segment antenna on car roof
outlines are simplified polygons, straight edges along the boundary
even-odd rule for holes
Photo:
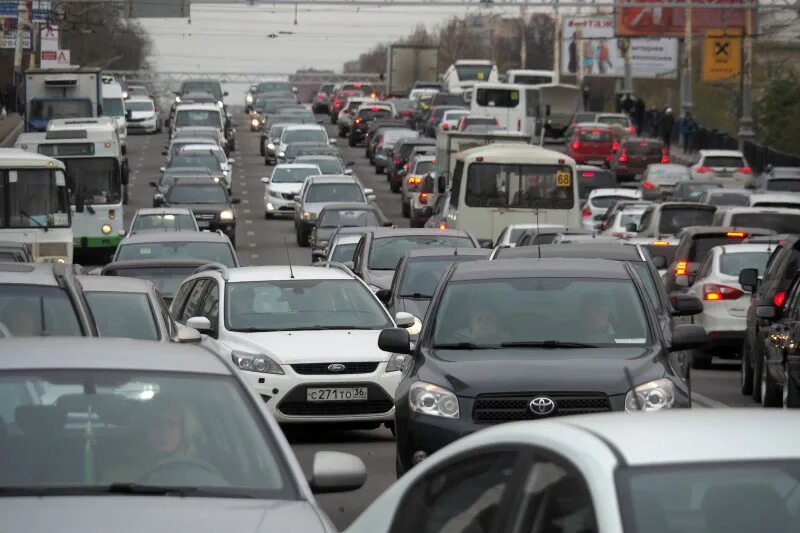
[[[541,244],[540,233],[539,212],[539,208],[535,209],[536,221],[536,234],[537,247],[538,259],[541,259]]]
[[[293,273],[293,268],[291,258],[289,251],[288,246],[286,239],[284,236],[283,241],[284,239],[284,244],[285,250],[287,254],[288,264],[290,272],[290,277],[291,279],[295,279],[295,277]]]

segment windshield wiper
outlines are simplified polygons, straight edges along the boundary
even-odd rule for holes
[[[456,343],[445,343],[432,345],[434,349],[441,349],[464,350],[492,349],[498,349],[500,346],[492,345],[480,345],[470,342],[460,342]]]
[[[433,295],[424,294],[417,292],[410,294],[402,294],[397,297],[401,298],[422,299],[431,299]]]
[[[246,493],[230,491],[223,488],[216,489],[206,487],[202,488],[194,487],[147,485],[135,483],[113,483],[105,486],[63,486],[41,487],[0,487],[0,496],[44,496],[77,495],[120,494],[131,495],[160,496],[199,497],[242,498],[253,499],[253,495]]]
[[[303,331],[326,330],[369,330],[377,328],[358,326],[329,326],[316,325],[312,326],[304,326],[289,328],[283,328],[276,331]]]
[[[49,232],[49,227],[45,224],[43,224],[34,218],[26,212],[25,211],[20,209],[19,213],[24,216],[30,221],[34,222],[38,227],[43,228],[45,232]]]
[[[570,342],[564,342],[556,340],[547,340],[543,341],[528,341],[506,342],[502,343],[500,347],[524,347],[539,348],[537,347],[554,349],[563,348],[596,348],[597,346],[593,344]]]

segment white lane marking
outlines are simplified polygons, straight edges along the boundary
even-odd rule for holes
[[[241,195],[247,195],[249,194],[247,190],[246,189],[242,189],[240,192]]]
[[[703,407],[710,408],[728,408],[731,407],[722,402],[713,399],[696,392],[692,392],[692,397],[693,401]]]
[[[253,253],[251,253],[250,256],[252,259],[256,259],[259,258],[259,254]]]
[[[241,202],[243,204],[248,204],[249,202],[249,200],[247,199],[242,199]]]
[[[246,215],[247,214],[251,213],[251,210],[249,209],[243,209],[243,211]]]
[[[248,219],[243,222],[246,224],[252,224],[252,220]]]
[[[247,230],[246,235],[251,236],[255,235],[255,232],[253,231],[248,231]]]
[[[255,248],[256,247],[256,243],[249,243],[249,245],[247,245],[251,248]]]

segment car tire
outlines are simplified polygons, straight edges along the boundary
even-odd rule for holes
[[[354,138],[355,137],[350,136],[348,139],[348,145],[351,147],[355,147],[357,144]]]
[[[260,142],[260,148],[259,150],[262,157],[266,156],[266,153],[263,141],[261,144]]]
[[[766,408],[773,407],[777,407],[781,405],[781,397],[777,389],[774,381],[767,369],[767,365],[766,354],[762,361],[762,365],[760,385],[761,393],[761,405]]]
[[[753,370],[753,385],[751,393],[753,400],[757,403],[761,403],[761,389],[760,382],[762,378],[762,359],[757,357],[754,350],[751,349],[751,359]],[[757,334],[755,339],[758,339]]]
[[[753,390],[753,366],[750,359],[750,356],[747,352],[745,342],[741,356],[740,371],[740,390],[743,395],[751,395]]]
[[[410,207],[408,202],[404,201],[402,201],[402,206],[401,210],[403,218],[410,218]]]
[[[400,191],[400,185],[394,182],[390,182],[390,191],[393,193],[399,193]]]
[[[691,365],[693,369],[710,369],[712,365],[712,358],[711,354],[701,349],[695,349],[691,351]]]
[[[298,229],[296,232],[296,241],[298,245],[299,246],[303,247],[307,241],[304,237],[303,233]]]
[[[379,175],[384,173],[384,167],[381,167],[376,165],[375,168],[375,172],[378,176]]]
[[[788,366],[784,363],[784,381],[782,395],[783,409],[796,408],[800,407],[800,387],[795,380],[792,379],[788,370]]]
[[[264,218],[267,220],[270,220],[274,218],[274,214],[270,213],[269,212],[265,210]]]

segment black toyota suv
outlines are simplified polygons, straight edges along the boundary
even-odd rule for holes
[[[631,266],[625,262],[568,258],[461,262],[446,269],[435,291],[417,342],[411,350],[408,329],[388,328],[379,334],[379,348],[394,355],[405,368],[395,396],[395,419],[397,442],[396,468],[399,475],[438,450],[461,437],[501,422],[614,411],[651,411],[691,407],[690,386],[670,359],[670,352],[702,346],[707,338],[702,327],[691,324],[676,325],[670,341],[664,337],[646,290]]]
[[[220,230],[227,235],[231,242],[235,247],[236,239],[236,215],[233,205],[240,202],[239,198],[230,197],[222,184],[201,178],[189,178],[185,179],[177,178],[164,196],[156,194],[157,207],[166,206],[174,207],[178,206],[191,209],[201,230],[206,229],[213,231]]]

